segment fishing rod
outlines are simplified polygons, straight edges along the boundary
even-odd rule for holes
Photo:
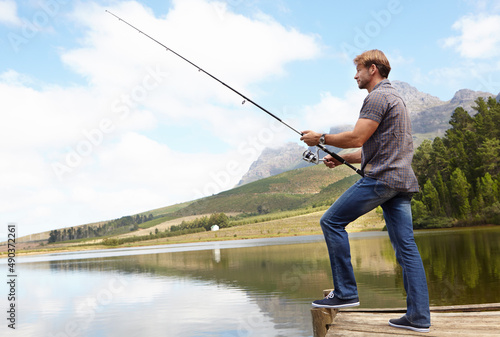
[[[269,115],[281,123],[301,136],[303,136],[303,133],[294,128],[269,111],[246,96],[211,74],[173,50],[157,40],[118,16],[107,10],[104,10],[108,13],[150,39],[180,58],[191,65],[198,69],[198,71],[204,73],[238,95],[243,98],[242,104],[249,102]],[[363,172],[349,163],[343,158],[335,153],[326,148],[323,144],[317,144],[318,149],[315,153],[307,149],[303,154],[303,159],[310,163],[319,164],[319,162],[325,160],[319,158],[319,149],[330,155],[338,161],[346,165],[362,176],[364,176]]]

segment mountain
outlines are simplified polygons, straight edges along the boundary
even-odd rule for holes
[[[391,82],[393,86],[401,95],[406,104],[411,116],[415,115],[424,110],[435,106],[440,105],[445,103],[438,98],[429,94],[418,91],[419,90],[405,82],[395,80]]]
[[[475,114],[472,108],[475,104],[475,100],[480,97],[486,98],[495,96],[491,92],[475,91],[468,89],[462,89],[457,91],[451,100],[447,101],[443,101],[436,97],[426,93],[421,92],[416,88],[405,82],[395,80],[391,82],[401,95],[405,101],[411,116],[413,133],[432,133],[443,134],[445,130],[450,127],[449,122],[451,115],[457,107],[462,107],[471,114]]]
[[[436,97],[426,93],[421,92],[416,88],[405,82],[395,80],[391,82],[404,99],[413,121],[420,119],[422,114],[427,115],[429,110],[436,111],[436,108],[441,111],[445,112],[451,116],[451,113],[459,106],[472,113],[472,108],[475,104],[474,101],[480,97],[486,98],[495,96],[492,93],[480,91],[475,91],[468,89],[462,89],[457,91],[451,100],[447,101],[443,101]],[[449,118],[444,122],[448,123]]]
[[[265,148],[257,160],[253,162],[248,170],[236,186],[241,186],[258,180],[276,175],[281,173],[314,165],[303,160],[303,154],[307,149],[316,153],[317,147],[310,147],[302,146],[296,143],[290,142],[279,148]],[[338,126],[330,128],[330,133],[337,133],[352,130],[352,125],[346,125],[344,126]],[[328,149],[336,153],[342,152],[344,150],[331,146],[327,146]],[[319,157],[322,158],[327,154],[323,151],[319,151]]]
[[[474,91],[467,89],[463,89],[458,91],[457,91],[451,100],[419,111],[412,115],[412,127],[414,133],[437,133],[441,134],[449,128],[450,128],[449,121],[453,113],[457,107],[461,107],[469,113],[469,114],[474,115],[475,111],[472,107],[476,105],[474,101],[480,97],[487,99],[490,97],[495,97],[495,95],[491,93],[479,91]]]
[[[295,143],[290,142],[278,149],[268,148],[264,149],[258,159],[252,163],[247,173],[245,174],[237,185],[240,186],[257,180],[275,175],[298,167],[302,160],[302,155],[306,148]]]

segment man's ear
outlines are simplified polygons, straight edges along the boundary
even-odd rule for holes
[[[370,75],[373,75],[371,76],[375,75],[375,74],[378,69],[375,64],[371,64],[369,68],[369,71]]]

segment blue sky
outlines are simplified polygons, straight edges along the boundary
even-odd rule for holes
[[[233,187],[264,148],[280,146],[288,142],[299,142],[296,135],[250,104],[241,104],[241,98],[104,11],[110,10],[253,99],[297,129],[329,130],[329,126],[354,123],[366,92],[356,88],[352,58],[362,51],[376,48],[386,52],[393,69],[388,79],[405,81],[422,91],[446,100],[450,100],[458,89],[466,88],[499,94],[500,89],[500,4],[496,1],[333,1],[187,0],[165,1],[78,1],[58,0],[24,1],[0,0],[0,103],[2,107],[0,185],[2,200],[0,209],[0,240],[10,222],[17,223],[19,235],[116,218],[205,196]]]

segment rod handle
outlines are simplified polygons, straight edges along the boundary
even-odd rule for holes
[[[318,147],[325,152],[330,155],[341,163],[346,165],[352,169],[361,176],[364,177],[364,173],[359,169],[355,167],[351,164],[349,163],[343,158],[337,154],[327,149],[324,145],[320,144],[318,144],[317,147]]]

